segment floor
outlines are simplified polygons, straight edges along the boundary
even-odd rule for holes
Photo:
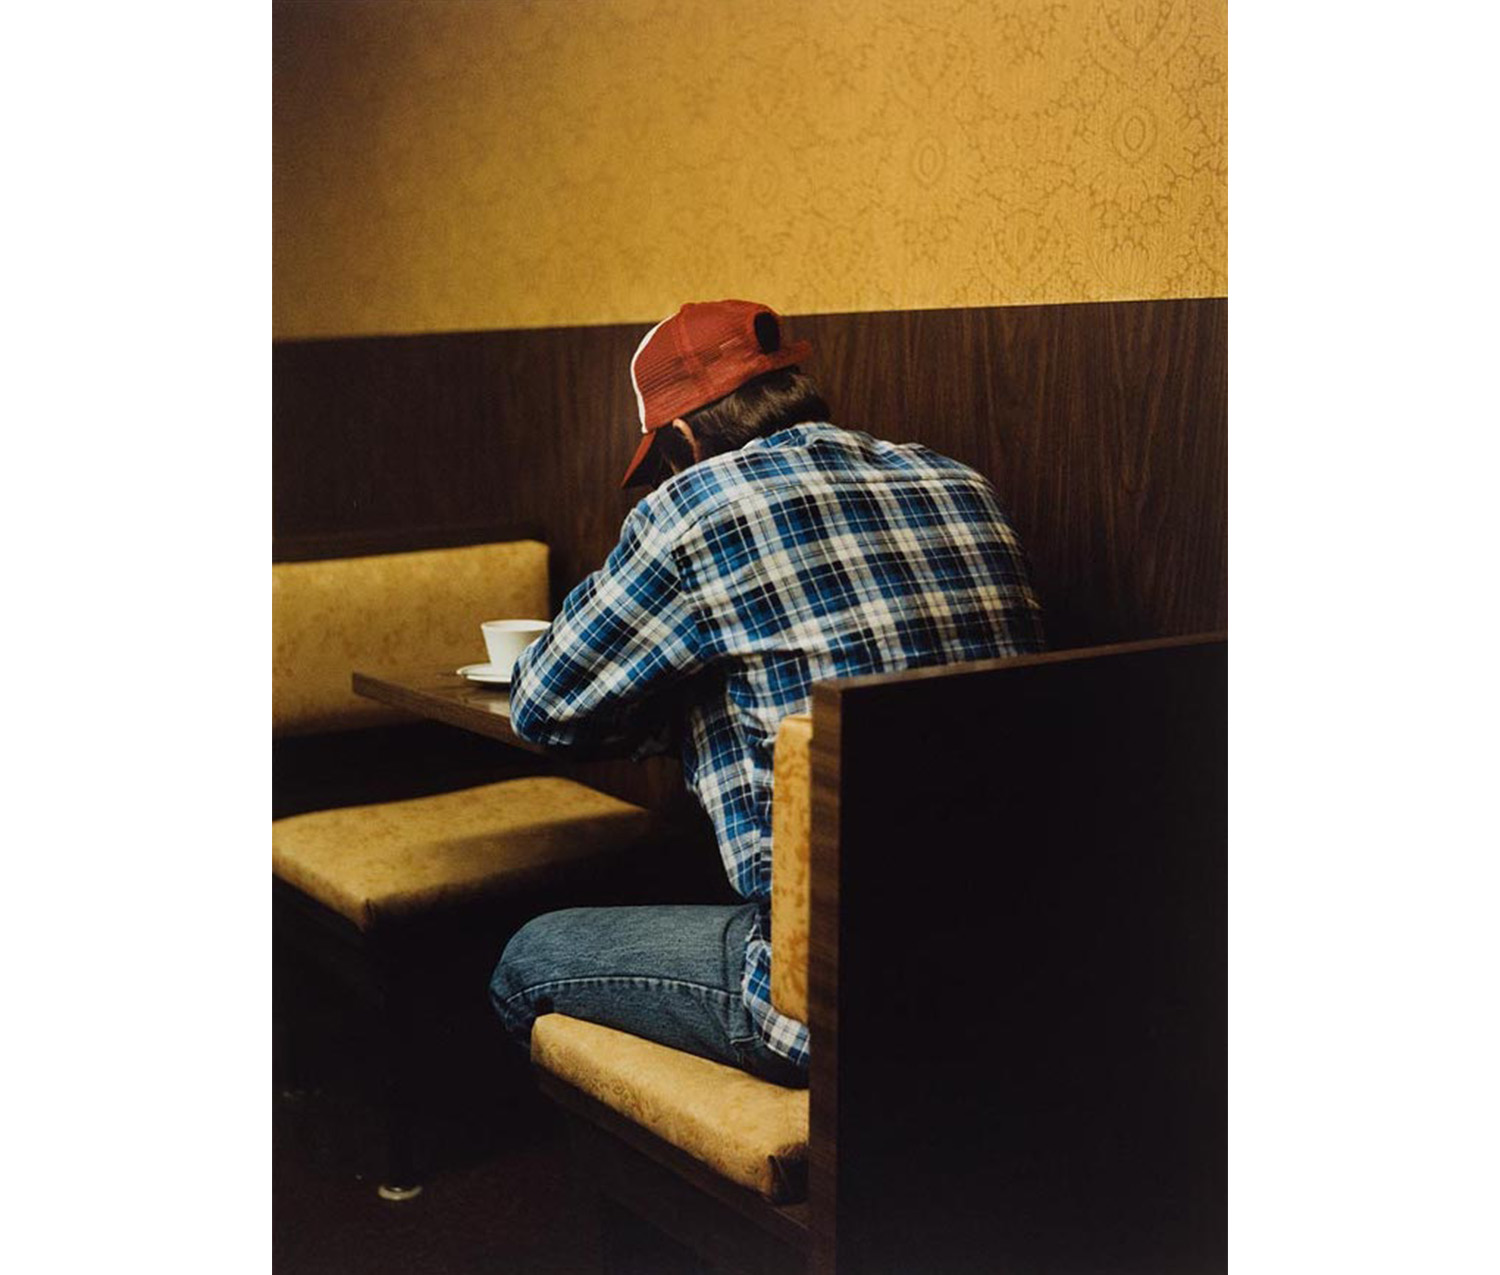
[[[381,1134],[373,1077],[360,1061],[369,1057],[368,1029],[333,990],[308,985],[277,996],[275,1028],[278,1060],[273,1077],[273,1259],[277,1275],[572,1275],[600,1270],[599,1230],[570,1175],[563,1128],[554,1109],[536,1094],[520,1055],[481,1062],[480,1066],[455,1066],[449,1079],[433,1086],[417,1149],[427,1169],[422,1195],[399,1203],[377,1197]],[[295,1067],[284,1062],[291,1039],[297,1042]]]

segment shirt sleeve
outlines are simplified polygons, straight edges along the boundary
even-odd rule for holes
[[[660,752],[669,731],[673,688],[699,668],[700,657],[694,613],[683,587],[669,541],[639,504],[625,520],[620,540],[601,567],[570,592],[548,632],[524,651],[513,671],[510,694],[511,722],[517,734],[528,741],[595,754]]]

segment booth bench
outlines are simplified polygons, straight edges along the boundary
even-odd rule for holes
[[[419,1062],[440,1048],[440,1008],[452,1002],[488,1017],[487,978],[509,935],[529,918],[553,907],[614,899],[633,852],[659,842],[657,822],[647,810],[564,776],[543,773],[524,755],[492,764],[505,778],[454,789],[373,801],[359,774],[345,774],[322,791],[324,808],[286,814],[271,825],[276,944],[338,973],[378,1015],[387,1110],[386,1162],[379,1192],[388,1199],[406,1199],[420,1190],[413,1156],[412,1119]],[[511,616],[543,617],[548,614],[547,546],[526,541],[344,559],[275,564],[273,578],[274,672],[273,727],[279,742],[311,739],[326,753],[335,737],[367,734],[377,740],[342,769],[386,771],[399,787],[402,769],[423,770],[420,746],[387,759],[382,729],[407,717],[350,692],[350,672],[356,666],[454,668],[476,659],[482,620]],[[298,779],[302,804],[318,805],[319,787]]]
[[[557,1014],[539,1017],[532,1038],[540,1086],[565,1110],[579,1160],[608,1217],[639,1217],[719,1270],[879,1275],[915,1272],[1204,1272],[1225,1270],[1226,641],[1210,634],[819,683],[810,717],[786,722],[776,744],[773,1000],[811,1026],[813,1062],[808,1090],[785,1089],[702,1059]]]

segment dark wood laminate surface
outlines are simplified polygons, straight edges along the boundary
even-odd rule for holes
[[[920,442],[976,467],[991,479],[1032,560],[1050,644],[1059,650],[1227,627],[1227,302],[1221,299],[792,316],[788,334],[815,343],[807,368],[825,392],[837,423],[892,440]],[[637,441],[628,363],[646,324],[277,342],[273,344],[273,556],[280,561],[361,555],[531,537],[550,545],[553,606],[609,553],[637,494],[616,486]],[[596,766],[589,782],[622,798],[692,817],[679,777],[660,765]]]
[[[1226,644],[1220,635],[1204,636],[821,684],[815,691],[813,738],[812,964],[810,969],[812,1270],[852,1275],[903,1275],[908,1271],[1187,1275],[1225,1269]]]
[[[537,754],[546,755],[548,750],[523,739],[515,733],[510,721],[508,692],[505,688],[480,685],[451,672],[420,670],[378,673],[357,671],[352,674],[352,689],[356,694],[411,713],[482,735]]]
[[[920,442],[973,466],[991,478],[1033,561],[1053,646],[1075,647],[1226,628],[1227,303],[1221,299],[1181,300],[800,316],[788,318],[789,335],[811,340],[816,350],[806,365],[830,402],[837,423],[897,442]],[[638,494],[617,489],[637,439],[627,364],[647,324],[285,342],[273,345],[273,551],[279,560],[396,551],[530,535],[551,545],[554,603],[605,558]]]
[[[839,1219],[839,1045],[840,999],[839,896],[842,808],[839,774],[843,748],[840,703],[837,698],[815,690],[811,761],[812,800],[810,866],[809,1030],[815,1041],[810,1062],[808,1197],[811,1225],[808,1270],[815,1275],[836,1275]]]

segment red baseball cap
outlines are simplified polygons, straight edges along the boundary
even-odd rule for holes
[[[687,304],[648,331],[631,359],[631,375],[643,437],[620,486],[631,487],[650,455],[655,441],[655,431],[677,419],[726,395],[757,376],[799,363],[811,353],[811,345],[805,341],[782,344],[780,316],[768,306],[739,299]]]

